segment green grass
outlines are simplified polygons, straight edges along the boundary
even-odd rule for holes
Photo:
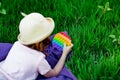
[[[22,12],[28,14],[32,12],[38,12],[42,14],[46,17],[50,16],[54,19],[56,28],[55,29],[53,33],[55,33],[66,30],[72,38],[72,41],[74,45],[73,49],[74,53],[69,62],[67,62],[67,66],[75,75],[78,79],[85,80],[120,80],[120,45],[116,43],[113,43],[111,38],[109,38],[109,35],[112,34],[119,36],[120,34],[120,5],[119,7],[120,1],[118,0],[89,0],[13,0],[12,2],[9,0],[2,0],[2,8],[6,9],[7,14],[5,15],[0,14],[0,42],[8,42],[12,43],[17,40],[17,36],[19,33],[18,29],[19,23],[23,16],[19,13]],[[98,9],[97,5],[102,5],[104,6],[107,1],[109,1],[111,10],[113,11],[108,11],[104,14],[102,14],[102,10]]]

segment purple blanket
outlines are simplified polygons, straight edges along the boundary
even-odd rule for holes
[[[38,76],[36,80],[77,80],[75,76],[64,66],[64,67],[59,75],[60,76],[49,78],[45,78],[44,76],[40,75]],[[61,55],[60,56],[61,52],[59,51],[58,53],[57,50],[53,49],[50,44],[46,50],[48,53],[49,51],[48,57],[47,55],[46,59],[53,69],[54,65],[55,66],[59,59]],[[0,43],[0,61],[4,60],[6,57],[8,53],[12,46],[12,44],[8,43]]]
[[[48,57],[47,55],[46,59],[53,69],[54,65],[55,66],[59,59],[62,53],[62,51],[59,51],[51,46],[53,45],[51,44],[47,47],[46,52],[48,53]],[[68,70],[64,65],[64,67],[59,75],[60,76],[50,78],[46,78],[43,76],[39,74],[39,75],[36,80],[77,80],[75,76],[72,74],[70,70]],[[0,61],[4,60],[6,57],[8,53],[12,46],[12,44],[8,43],[0,43]]]

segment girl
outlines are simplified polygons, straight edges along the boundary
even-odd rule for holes
[[[2,63],[1,61],[0,72],[0,79],[3,80],[35,80],[37,77],[39,73],[44,76],[47,77],[53,77],[59,75],[63,67],[67,56],[71,50],[71,49],[73,46],[73,44],[69,45],[71,46],[66,46],[66,44],[64,44],[63,52],[61,57],[58,62],[55,66],[56,67],[52,68],[51,67],[48,62],[47,62],[45,58],[47,54],[44,51],[48,44],[50,43],[49,38],[50,34],[53,32],[54,28],[54,20],[53,22],[52,18],[46,18],[40,14],[38,13],[32,13],[24,17],[21,21],[19,25],[19,29],[20,33],[18,36],[18,41],[15,42],[9,52],[6,58]]]

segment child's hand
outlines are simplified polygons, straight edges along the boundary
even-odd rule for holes
[[[69,45],[71,46],[66,46],[66,44],[64,42],[63,54],[68,55],[71,50],[72,50],[73,44]]]
[[[63,53],[61,57],[55,67],[49,71],[43,76],[48,77],[58,76],[63,68],[65,63],[66,58],[70,51],[72,50],[73,44],[69,45],[71,46],[66,46],[66,44],[64,44]]]

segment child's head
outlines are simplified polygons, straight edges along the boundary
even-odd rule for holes
[[[22,44],[27,45],[29,45],[41,42],[49,36],[51,36],[49,35],[53,32],[54,28],[54,22],[52,18],[46,18],[42,15],[38,13],[32,13],[28,15],[27,15],[20,21],[19,28],[20,34],[18,36],[18,42],[19,40]]]

